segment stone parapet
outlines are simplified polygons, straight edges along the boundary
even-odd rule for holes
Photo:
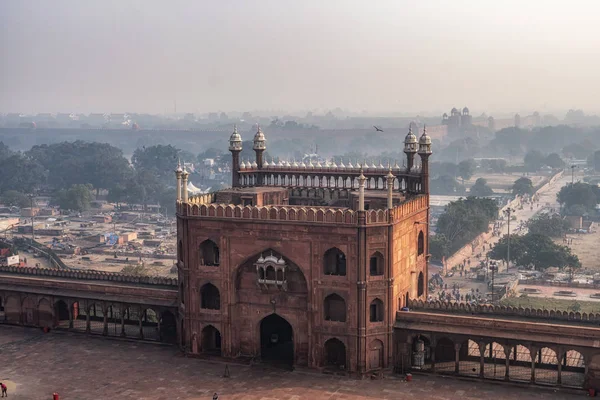
[[[0,272],[43,277],[43,276],[59,278],[82,280],[91,280],[110,281],[134,284],[147,285],[170,286],[177,286],[177,279],[165,277],[143,276],[126,275],[120,273],[89,270],[69,270],[42,268],[37,268],[10,266],[0,266]]]
[[[439,312],[457,314],[484,315],[503,317],[522,317],[536,319],[541,319],[546,322],[553,321],[569,321],[593,324],[600,322],[600,314],[572,312],[542,309],[534,309],[518,307],[487,305],[473,305],[462,302],[446,302],[434,301],[410,300],[407,306],[411,309],[418,310],[427,310],[431,312]]]
[[[178,203],[178,213],[183,216],[211,217],[212,218],[236,218],[248,220],[283,221],[324,223],[343,224],[356,224],[356,213],[352,210],[348,208],[311,207],[289,206],[245,206],[226,204],[194,204]]]

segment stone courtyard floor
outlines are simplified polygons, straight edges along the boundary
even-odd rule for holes
[[[563,392],[545,388],[512,386],[485,382],[459,380],[437,376],[415,375],[412,382],[404,382],[395,376],[381,380],[358,380],[312,373],[283,371],[253,366],[229,365],[231,378],[222,378],[226,364],[184,357],[175,347],[94,337],[74,333],[56,332],[45,334],[36,329],[6,326],[0,326],[0,380],[8,385],[10,399],[51,400],[53,391],[59,393],[61,400],[90,400],[94,399],[147,400],[189,400],[212,399],[213,393],[217,391],[220,400],[276,400],[324,399],[335,400],[384,399],[444,400],[449,399],[572,399],[586,397],[584,392]]]

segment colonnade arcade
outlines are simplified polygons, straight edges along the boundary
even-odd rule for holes
[[[265,186],[297,188],[313,188],[344,189],[353,190],[359,188],[359,178],[360,168],[353,174],[348,173],[320,172],[279,171],[275,172],[269,171],[245,171],[243,170],[239,172],[239,187]],[[391,170],[394,175],[393,189],[401,192],[422,193],[422,178],[419,170],[409,173],[404,170],[395,169]],[[365,183],[366,190],[387,190],[387,185],[386,176],[389,170],[384,168],[380,171],[376,172],[363,171],[366,178]],[[259,185],[259,175],[262,175],[262,184]]]
[[[175,310],[165,307],[102,301],[103,300],[79,299],[60,297],[50,297],[7,293],[0,296],[2,300],[4,315],[0,315],[0,323],[4,323],[60,329],[92,334],[177,343],[177,327]]]
[[[577,388],[582,388],[587,374],[587,365],[591,357],[586,349],[568,346],[500,339],[482,338],[459,335],[447,335],[411,332],[406,338],[406,343],[398,343],[400,355],[397,360],[395,368],[400,372],[410,370],[419,370],[435,373],[466,376],[478,378]]]

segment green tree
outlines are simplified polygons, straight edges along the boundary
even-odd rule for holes
[[[481,163],[482,169],[487,172],[500,173],[504,173],[506,169],[507,162],[503,159],[485,159],[481,161]]]
[[[180,151],[176,148],[170,145],[155,145],[136,149],[132,157],[132,163],[137,173],[142,171],[151,173],[155,177],[157,181],[166,184],[174,184],[175,177],[173,171],[178,161]]]
[[[449,248],[450,250],[450,241],[442,234],[437,234],[429,237],[429,251],[432,256],[433,260],[441,260],[449,255],[450,255]]]
[[[559,155],[560,154],[554,153],[550,153],[546,158],[544,162],[546,165],[552,168],[558,169],[559,168],[564,168],[565,164],[565,163]]]
[[[454,195],[458,193],[462,193],[462,188],[459,184],[453,177],[446,175],[442,175],[437,178],[433,179],[430,184],[431,192],[432,194],[441,195]]]
[[[490,143],[490,147],[499,154],[507,154],[513,156],[522,154],[531,133],[516,127],[508,127],[510,128],[505,128],[495,133],[495,138]]]
[[[465,180],[469,180],[475,173],[476,169],[476,164],[474,160],[472,159],[468,159],[470,160],[465,160],[460,162],[457,167],[458,171],[458,175],[461,177],[463,185]]]
[[[536,150],[531,150],[525,155],[524,159],[525,169],[530,172],[534,172],[537,171],[544,165],[546,157],[540,151]]]
[[[12,207],[12,206],[22,208],[28,207],[32,204],[30,200],[26,194],[13,190],[8,190],[3,193],[0,199],[3,204],[7,206]]]
[[[48,183],[56,188],[62,188],[78,184],[92,184],[97,190],[104,189],[109,189],[117,185],[122,184],[131,178],[132,171],[128,161],[123,155],[121,150],[105,143],[79,141],[63,142],[49,145],[45,144],[32,147],[25,155],[41,164],[48,172]]]
[[[521,177],[515,181],[512,187],[512,191],[513,195],[532,195],[535,191],[531,180],[525,177]]]
[[[591,154],[593,147],[592,148],[585,146],[581,143],[572,143],[565,146],[562,150],[562,154],[567,158],[585,159]]]
[[[577,182],[563,186],[557,195],[557,199],[563,208],[563,212],[565,212],[577,205],[581,206],[580,209],[584,209],[589,213],[595,213],[595,208],[598,203],[600,203],[600,188],[597,186],[581,182]]]
[[[514,261],[517,265],[526,266],[532,265],[538,270],[544,270],[550,267],[567,268],[580,268],[581,264],[577,256],[572,253],[568,247],[557,245],[549,236],[531,233],[521,236],[517,235],[510,238],[510,249],[511,261]],[[487,255],[492,259],[501,260],[506,260],[508,241],[507,236],[503,236],[496,244]]]
[[[108,193],[107,200],[107,201],[112,203],[116,203],[117,207],[119,207],[122,202],[126,201],[127,197],[127,187],[124,185],[119,185],[110,189]]]
[[[562,237],[569,231],[569,223],[557,214],[552,215],[544,214],[529,220],[527,224],[528,232],[534,234],[541,234],[557,238]]]
[[[13,155],[14,153],[4,142],[0,141],[0,161],[4,160]]]
[[[458,167],[456,164],[449,162],[434,162],[430,164],[430,178],[434,179],[445,175],[450,177],[454,177],[458,176]],[[395,157],[393,159],[397,161],[398,157]],[[400,154],[399,157],[403,157]]]
[[[488,186],[487,181],[486,179],[482,178],[478,178],[475,183],[471,188],[469,193],[471,196],[480,197],[485,197],[490,196],[494,194],[493,190]]]
[[[443,213],[439,217],[436,228],[436,235],[444,235],[447,239],[449,243],[448,247],[450,254],[471,241],[478,235],[484,232],[488,231],[490,222],[496,219],[498,214],[498,208],[494,200],[487,198],[466,197],[468,198],[452,202],[447,205]]]
[[[68,189],[62,189],[57,192],[53,198],[53,202],[58,205],[61,209],[77,211],[81,212],[89,209],[92,198],[92,192],[93,188],[91,185],[77,184],[72,186]]]
[[[21,154],[14,154],[0,161],[0,176],[3,176],[0,180],[0,193],[9,190],[15,190],[24,193],[30,193],[38,187],[46,182],[47,172],[41,164]]]

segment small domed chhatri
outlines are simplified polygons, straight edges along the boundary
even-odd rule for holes
[[[234,129],[233,132],[230,137],[229,146],[229,150],[232,151],[241,151],[242,149],[242,140],[241,136],[238,132],[237,129],[237,125],[234,125]]]
[[[260,127],[260,125],[258,125],[256,134],[255,134],[253,142],[253,149],[256,150],[265,150],[266,148],[266,140],[265,136]]]
[[[404,148],[404,152],[407,153],[416,153],[417,151],[417,147],[418,141],[416,135],[412,132],[412,128],[413,127],[409,126],[409,131],[405,138],[404,144],[405,144]]]
[[[423,133],[419,140],[419,154],[430,154],[432,153],[431,146],[432,142],[430,137],[427,134],[426,130],[426,126],[424,126]]]

